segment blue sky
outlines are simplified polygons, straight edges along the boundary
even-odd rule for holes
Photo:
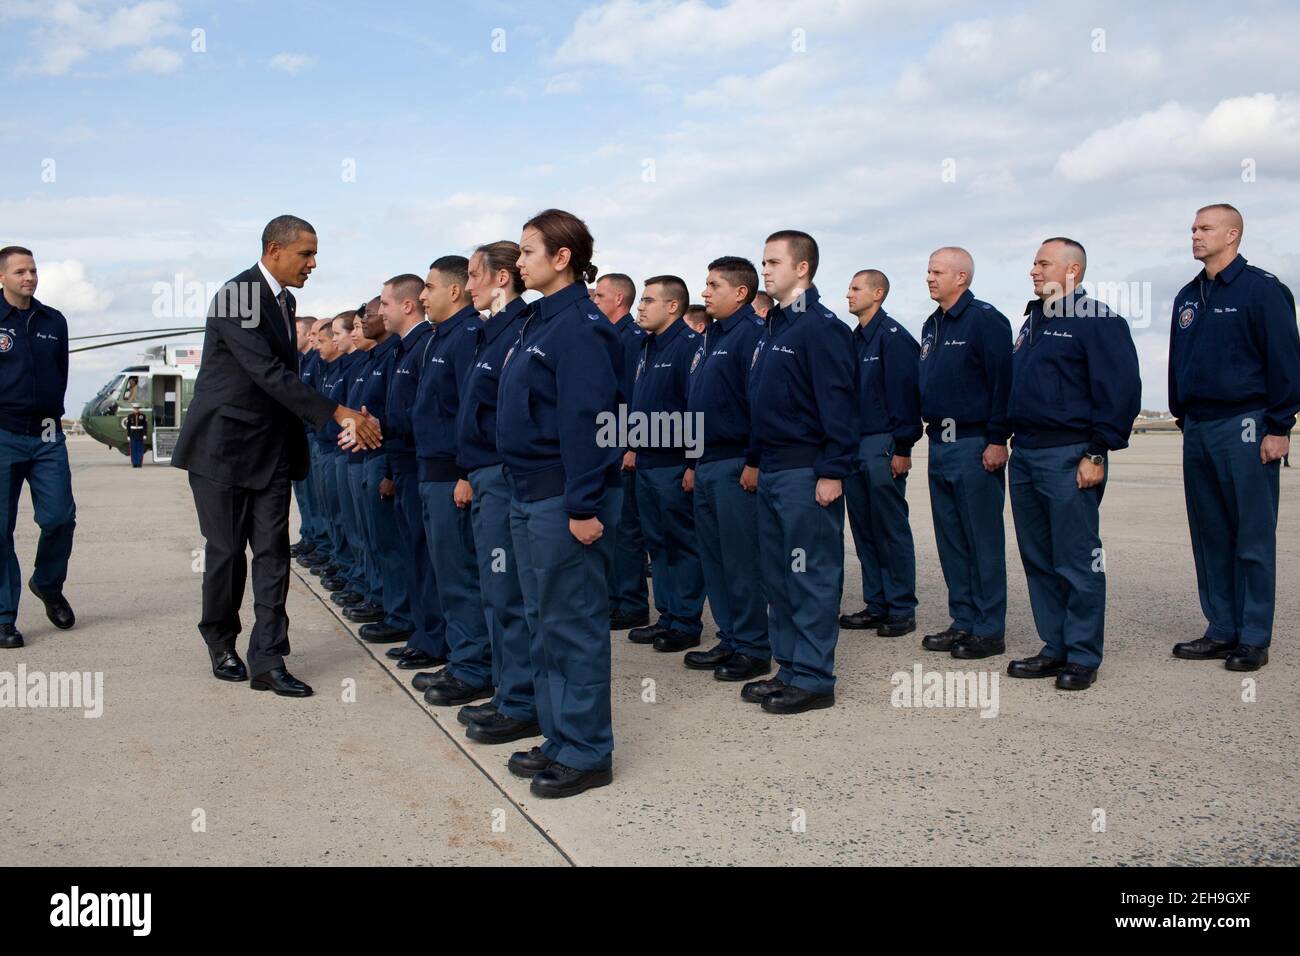
[[[140,2],[0,0],[0,67],[16,97],[0,165],[0,242],[33,246],[43,277],[38,297],[66,311],[75,334],[158,326],[156,283],[218,283],[253,262],[262,224],[286,211],[312,220],[320,235],[319,268],[299,297],[300,311],[329,315],[374,295],[385,278],[495,238],[516,238],[524,218],[553,204],[582,214],[597,238],[596,264],[637,277],[675,271],[698,292],[709,259],[727,253],[759,258],[763,238],[778,227],[806,228],[822,243],[819,289],[844,318],[843,291],[856,268],[882,267],[894,282],[887,309],[915,332],[931,308],[923,282],[927,253],[941,244],[963,244],[976,256],[975,292],[1018,320],[1031,289],[1025,272],[1041,237],[1066,233],[1090,251],[1089,279],[1130,298],[1144,375],[1144,404],[1163,409],[1168,300],[1195,271],[1187,235],[1195,208],[1211,201],[1234,201],[1246,215],[1245,255],[1295,286],[1300,275],[1300,70],[1291,47],[1300,30],[1300,11],[1283,3],[1092,4],[1044,10],[1033,4],[822,2],[654,0],[532,3]],[[74,356],[68,405],[71,412],[138,352],[134,346]]]

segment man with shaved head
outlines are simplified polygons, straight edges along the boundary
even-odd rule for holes
[[[1209,625],[1201,639],[1175,644],[1173,655],[1186,659],[1224,659],[1228,670],[1252,672],[1267,663],[1274,616],[1276,529],[1279,499],[1279,460],[1289,452],[1289,435],[1300,409],[1300,345],[1293,294],[1276,276],[1248,264],[1238,251],[1244,227],[1242,215],[1230,204],[1214,204],[1199,209],[1192,227],[1192,254],[1204,268],[1174,299],[1169,356],[1168,406],[1183,434],[1184,487],[1201,607]]]
[[[977,659],[1003,653],[1006,604],[1005,537],[1003,521],[1007,430],[1006,407],[1011,375],[1011,340],[1009,320],[992,305],[975,298],[969,289],[975,266],[971,254],[961,247],[941,247],[929,257],[926,285],[938,306],[923,325],[919,359],[919,386],[929,448],[928,478],[938,551],[949,596],[950,626],[923,639],[922,647],[964,659]]]
[[[405,644],[387,649],[386,656],[397,661],[398,669],[420,670],[446,661],[445,622],[432,569],[421,501],[412,412],[414,408],[424,350],[434,327],[427,321],[421,301],[425,279],[410,272],[388,279],[381,293],[379,310],[386,329],[398,339],[393,372],[389,378],[386,402],[386,478],[393,482],[395,508],[413,628]]]
[[[882,309],[889,290],[889,279],[878,269],[863,269],[853,276],[846,298],[859,326],[853,332],[857,381],[859,442],[854,470],[844,482],[847,516],[861,568],[865,607],[858,613],[841,615],[840,628],[876,630],[879,637],[898,637],[916,630],[915,555],[905,492],[912,448],[922,435],[918,373],[919,345],[909,332]]]
[[[623,630],[649,625],[648,591],[645,581],[646,549],[638,508],[636,490],[635,455],[625,449],[621,477],[624,494],[621,512],[613,543],[614,558],[609,574],[611,630]],[[635,283],[623,273],[606,273],[599,278],[591,297],[594,304],[616,328],[623,354],[623,400],[630,404],[637,364],[646,333],[637,323],[631,312],[636,299]]]
[[[1081,286],[1086,266],[1086,252],[1080,242],[1055,236],[1042,242],[1030,270],[1035,296],[1026,307],[1025,320],[1012,348],[1012,382],[1008,403],[1008,433],[1015,434],[1009,472],[1013,515],[1036,628],[1045,646],[1036,656],[1010,662],[1006,673],[1019,678],[1054,677],[1057,689],[1082,691],[1093,683],[1102,658],[1106,586],[1099,527],[1099,509],[1107,478],[1108,453],[1127,447],[1131,426],[1140,409],[1141,387],[1138,358],[1126,320],[1086,295]]]

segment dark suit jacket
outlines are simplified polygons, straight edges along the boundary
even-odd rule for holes
[[[337,405],[300,380],[297,345],[259,268],[255,265],[226,283],[214,298],[208,313],[201,366],[190,405],[172,459],[173,465],[214,481],[256,490],[267,488],[282,450],[288,453],[293,481],[306,477],[310,461],[303,420],[316,429],[331,417]],[[294,317],[295,302],[290,292],[286,301],[291,323]]]

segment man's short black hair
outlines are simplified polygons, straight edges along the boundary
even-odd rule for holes
[[[772,234],[767,238],[767,242],[783,241],[787,243],[792,255],[794,266],[800,262],[807,261],[809,265],[808,281],[812,281],[815,276],[819,262],[819,246],[813,237],[805,232],[794,230],[781,230]]]
[[[0,248],[0,270],[7,268],[7,264],[10,257],[16,255],[22,255],[34,258],[34,255],[31,250],[21,246],[15,245],[11,245]]]
[[[684,280],[674,275],[659,275],[647,279],[643,284],[643,290],[652,285],[658,284],[663,286],[667,298],[677,301],[679,305],[679,315],[685,315],[690,303],[690,295]]]
[[[435,270],[454,283],[459,284],[463,289],[466,285],[468,280],[468,260],[465,256],[453,255],[446,255],[438,258],[431,263],[430,269]]]
[[[754,300],[758,292],[758,275],[755,266],[750,260],[736,256],[723,256],[711,262],[708,267],[709,272],[717,270],[729,284],[737,288],[742,287],[746,288],[747,292],[745,303],[750,305]]]
[[[269,222],[264,229],[261,240],[263,254],[267,251],[272,242],[282,245],[287,245],[297,240],[300,233],[305,232],[316,236],[316,231],[312,225],[302,218],[293,215],[285,214],[276,217]]]

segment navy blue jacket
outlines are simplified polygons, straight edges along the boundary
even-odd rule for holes
[[[357,361],[363,358],[363,353],[353,352],[341,356],[333,361],[320,363],[315,377],[317,390],[324,396],[338,404],[348,407],[346,402],[348,387]],[[332,454],[343,454],[337,443],[342,427],[331,419],[317,430],[314,437],[319,449]]]
[[[1289,288],[1273,275],[1253,266],[1239,255],[1211,281],[1203,271],[1175,297],[1171,329],[1168,394],[1169,408],[1181,429],[1185,416],[1200,420],[1216,420],[1262,408],[1266,435],[1288,435],[1300,409],[1300,334],[1297,329],[1294,298]]]
[[[1009,424],[1014,433],[1016,447],[1051,447],[1086,442],[1088,455],[1126,448],[1132,425],[1140,410],[1141,390],[1139,363],[1127,320],[1078,290],[1046,306],[1036,298],[1026,306],[1026,317],[1013,346],[1013,373],[1008,405]]]
[[[519,336],[527,303],[521,298],[514,298],[482,324],[475,335],[473,362],[463,385],[457,421],[457,465],[464,475],[479,468],[500,464],[502,460],[496,445],[498,387],[503,358]]]
[[[853,332],[858,370],[859,427],[862,436],[889,432],[894,438],[894,454],[907,458],[922,433],[919,384],[919,345],[908,331],[881,308],[866,327],[859,325]]]
[[[678,318],[661,332],[643,336],[634,377],[634,384],[629,411],[643,413],[647,422],[646,435],[647,442],[662,430],[654,425],[654,413],[675,413],[683,422],[688,403],[689,381],[693,358],[703,343],[701,336],[690,329],[683,319]],[[685,444],[671,448],[639,447],[631,442],[633,435],[629,435],[629,449],[636,452],[637,468],[651,468],[681,465],[685,460]],[[664,429],[665,438],[677,437],[670,435],[671,429]]]
[[[60,312],[32,298],[26,318],[21,320],[17,309],[0,294],[0,429],[33,437],[43,433],[46,421],[51,421],[60,432],[68,377],[68,332],[66,319]]]
[[[308,386],[320,391],[318,377],[323,363],[317,350],[311,349],[304,353],[300,353],[299,368],[299,376],[301,381]],[[316,431],[311,424],[304,421],[304,429],[310,436]]]
[[[352,367],[352,373],[346,387],[347,401],[355,403],[347,406],[359,411],[362,405],[365,392],[370,384],[370,373],[373,365],[376,346],[364,351],[357,350],[350,354],[357,356]],[[369,456],[367,451],[355,448],[347,452],[348,464],[356,464],[364,461]],[[374,409],[367,408],[368,413]]]
[[[622,401],[630,403],[632,398],[636,379],[636,370],[640,357],[642,347],[648,334],[636,323],[634,316],[629,313],[613,324],[618,335],[622,351],[621,395]]]
[[[386,475],[410,474],[417,470],[412,416],[424,343],[433,326],[428,322],[421,319],[399,339],[392,373],[389,378],[386,400],[387,417],[383,429],[383,446],[387,459]]]
[[[753,355],[750,376],[751,439],[745,462],[766,472],[811,467],[818,478],[841,479],[851,472],[859,437],[852,336],[849,328],[821,303],[816,288],[812,286],[788,307],[773,306],[767,317],[765,332]]]
[[[367,374],[359,393],[350,397],[359,403],[354,407],[359,410],[363,406],[380,422],[381,428],[387,429],[387,398],[388,386],[396,365],[397,354],[400,338],[391,334],[370,350]],[[377,449],[371,449],[362,454],[362,458],[367,459],[385,456],[386,450],[382,446]]]
[[[747,390],[749,372],[756,349],[764,334],[764,326],[750,304],[746,304],[730,316],[709,326],[691,362],[688,409],[693,414],[702,412],[704,424],[704,447],[698,463],[744,457],[751,435],[750,408]],[[687,467],[696,463],[688,460]]]
[[[482,322],[479,314],[470,304],[435,327],[426,339],[418,373],[419,378],[412,415],[414,424],[415,445],[421,481],[455,481],[464,474],[456,465],[458,445],[457,421],[462,387],[474,360],[474,351]]]
[[[1010,434],[1006,413],[1011,376],[1011,337],[1009,320],[993,306],[975,298],[967,288],[946,314],[939,307],[928,317],[922,329],[919,376],[922,415],[927,424],[926,433],[933,439],[944,435],[946,419],[955,423],[955,439],[982,436],[991,444],[1005,444]]]
[[[537,501],[563,494],[565,511],[574,519],[594,517],[607,487],[618,487],[621,452],[616,443],[597,439],[601,421],[617,420],[623,370],[621,346],[613,325],[593,306],[584,284],[579,281],[528,306],[519,339],[503,360],[497,407],[497,445],[512,484],[514,497],[522,501]]]

